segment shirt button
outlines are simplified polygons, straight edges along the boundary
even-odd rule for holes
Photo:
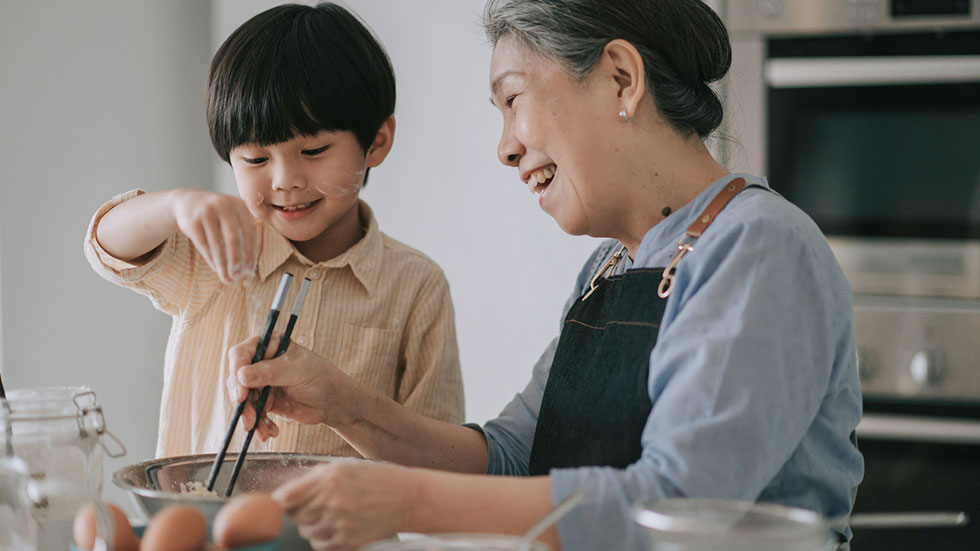
[[[297,344],[304,346],[307,344],[307,339],[305,336],[301,336],[296,339]]]
[[[315,280],[319,279],[320,275],[320,271],[316,270],[313,270],[308,273],[308,277],[313,280]]]

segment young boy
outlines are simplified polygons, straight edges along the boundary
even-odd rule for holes
[[[462,387],[449,286],[438,266],[421,253],[381,233],[369,207],[357,197],[371,167],[379,166],[391,148],[394,132],[395,82],[388,56],[373,35],[353,14],[330,2],[315,6],[281,5],[253,17],[230,35],[212,59],[207,92],[207,116],[212,142],[219,156],[232,166],[241,198],[187,188],[148,193],[136,190],[117,196],[101,207],[91,221],[85,245],[86,255],[95,270],[107,279],[148,296],[156,307],[174,317],[166,352],[157,457],[218,451],[235,405],[224,391],[228,349],[261,331],[283,272],[296,276],[283,308],[289,310],[303,277],[313,280],[292,335],[292,346],[303,346],[331,360],[352,376],[427,416],[458,423],[463,421]],[[355,451],[330,429],[277,419],[281,431],[276,439],[252,443],[251,450],[356,455]],[[238,430],[229,450],[240,450],[244,432]]]

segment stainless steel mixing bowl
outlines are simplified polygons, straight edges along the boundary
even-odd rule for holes
[[[158,459],[145,461],[122,468],[112,475],[112,480],[116,485],[130,493],[147,518],[168,505],[189,505],[201,511],[210,523],[227,499],[216,495],[197,495],[186,493],[185,489],[198,483],[203,486],[206,482],[216,454],[203,454]],[[232,495],[253,491],[270,493],[283,483],[304,473],[319,464],[340,461],[365,461],[358,459],[319,455],[291,453],[250,453],[246,457]],[[310,549],[309,544],[300,538],[295,525],[286,517],[279,535],[280,550],[305,551]],[[238,454],[230,454],[225,459],[214,490],[223,495]]]

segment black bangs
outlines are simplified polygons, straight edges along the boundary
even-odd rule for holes
[[[208,84],[207,117],[212,144],[220,157],[227,162],[232,148],[249,143],[267,145],[287,141],[297,135],[312,135],[322,131],[352,131],[365,152],[383,123],[393,114],[395,99],[394,75],[386,53],[368,29],[348,11],[334,4],[325,3],[314,7],[298,5],[278,6],[257,15],[238,28],[221,46],[212,61]]]

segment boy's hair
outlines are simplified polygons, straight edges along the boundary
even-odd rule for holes
[[[212,143],[219,156],[228,163],[231,149],[247,143],[266,145],[287,141],[298,135],[313,135],[321,131],[352,131],[364,151],[368,150],[382,124],[393,114],[395,103],[395,80],[390,60],[381,44],[359,19],[347,10],[331,2],[324,2],[314,6],[292,4],[280,5],[256,15],[237,28],[221,45],[211,62],[207,90],[207,120]]]

